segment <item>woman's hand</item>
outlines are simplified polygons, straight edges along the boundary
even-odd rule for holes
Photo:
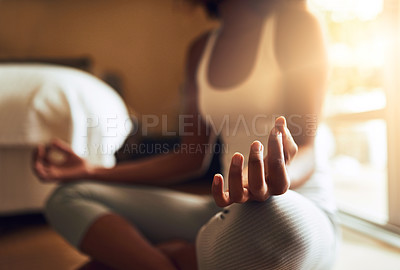
[[[279,195],[284,193],[290,188],[290,180],[286,168],[286,164],[288,164],[297,153],[298,148],[291,135],[286,125],[286,121],[284,117],[278,117],[275,122],[275,127],[271,130],[268,141],[268,152],[267,156],[263,161],[263,145],[258,141],[253,142],[250,148],[247,179],[244,175],[243,168],[244,156],[238,152],[233,155],[229,172],[229,187],[228,191],[224,191],[222,175],[216,174],[213,181],[212,192],[216,204],[221,207],[225,207],[233,203],[242,203],[253,200],[258,201],[264,201],[272,195]]]
[[[91,167],[87,161],[75,154],[69,146],[64,142],[60,140],[54,140],[52,143],[46,146],[42,145],[38,146],[33,156],[33,170],[38,177],[45,182],[59,181],[63,182],[76,180],[90,176]]]

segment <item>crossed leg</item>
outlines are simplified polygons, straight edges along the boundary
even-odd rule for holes
[[[56,190],[48,201],[46,212],[49,221],[53,227],[57,231],[73,245],[97,261],[114,269],[177,269],[176,264],[182,263],[167,255],[179,254],[171,251],[171,246],[164,243],[179,239],[184,243],[194,243],[198,231],[219,209],[215,204],[210,196],[202,196],[183,193],[163,188],[125,185],[115,185],[90,182],[81,182],[63,185]]]
[[[89,182],[82,182],[63,185],[50,198],[47,205],[47,216],[53,227],[71,243],[96,260],[115,269],[178,269],[193,262],[184,262],[189,257],[195,258],[193,247],[184,242],[169,242],[177,239],[193,243],[198,231],[219,209],[215,204],[211,197],[198,196],[177,192],[162,188],[140,186],[104,184]],[[255,203],[235,204],[229,207],[233,209],[247,209],[235,215],[238,224],[245,224],[249,228],[264,228],[268,230],[259,236],[268,239],[268,235],[278,233],[274,231],[269,232],[264,219],[250,223],[254,218],[247,213],[252,212],[256,218],[258,213],[251,210],[261,206],[269,208],[271,202],[280,201],[271,198],[255,207],[249,207]],[[279,160],[279,165],[282,165],[283,155],[282,141],[277,140],[276,151],[268,156],[267,163],[275,164],[275,160]],[[236,199],[227,198],[220,186],[214,182],[214,196],[219,196],[223,204],[231,204]],[[199,259],[208,258],[202,252],[207,245],[201,240],[197,244],[198,248],[197,255]],[[229,234],[225,234],[224,230],[216,229],[221,235],[231,235],[226,239],[234,239],[242,235],[239,231]],[[205,232],[210,231],[213,226],[206,226],[200,234],[198,239],[207,239]],[[277,220],[282,218],[275,211],[265,217],[269,220]],[[279,189],[287,189],[287,178],[282,185],[275,179],[275,186]],[[218,224],[215,220],[224,215],[218,214],[209,224]],[[214,269],[211,264],[204,268],[200,262],[201,269]],[[222,240],[218,245],[224,251],[225,247]],[[263,162],[255,162],[256,166],[262,166]],[[289,244],[294,238],[288,237]],[[260,156],[258,152],[250,156]],[[240,249],[240,245],[230,245]],[[250,192],[244,196],[250,197]],[[247,244],[253,241],[249,238]],[[221,239],[217,236],[214,240]],[[284,245],[281,250],[286,250]],[[288,213],[291,211],[281,210]],[[240,189],[244,190],[242,185]]]
[[[249,202],[242,204],[232,204],[216,215],[201,229],[197,237],[196,246],[198,265],[200,270],[213,270],[228,269],[253,270],[257,269],[280,270],[284,269],[297,270],[326,270],[331,268],[335,259],[336,241],[336,232],[335,225],[326,213],[321,210],[312,202],[296,192],[290,190],[281,196],[273,196],[264,202]]]

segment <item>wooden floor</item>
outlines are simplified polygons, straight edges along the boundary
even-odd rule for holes
[[[15,226],[11,229],[0,231],[0,269],[9,270],[66,270],[77,269],[89,260],[76,251],[43,222],[37,222],[32,224],[21,225]],[[343,241],[339,257],[334,270],[347,270],[352,269],[375,270],[379,269],[386,270],[396,270],[400,269],[400,250],[386,245],[349,230],[343,229]]]
[[[66,270],[77,269],[89,260],[88,258],[82,255],[74,249],[46,224],[42,216],[36,216],[27,217],[20,219],[14,219],[0,220],[0,270],[11,270]]]
[[[88,259],[86,257],[81,255],[73,249],[51,229],[44,225],[24,229],[7,235],[0,238],[0,269],[19,270],[28,269],[33,270],[60,269],[58,270],[77,269]]]

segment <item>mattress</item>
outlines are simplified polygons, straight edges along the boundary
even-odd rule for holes
[[[46,197],[55,185],[40,183],[31,172],[31,152],[36,145],[48,143],[54,138],[59,138],[69,143],[74,152],[95,165],[110,167],[115,164],[114,152],[122,145],[132,129],[132,123],[127,109],[121,97],[110,87],[90,74],[75,69],[50,65],[30,64],[0,64],[0,213],[5,213],[37,210],[42,208]]]
[[[0,149],[0,215],[6,215],[24,213],[37,212],[42,210],[46,199],[51,192],[56,186],[55,184],[43,184],[34,176],[30,168],[32,147],[24,147],[8,148],[4,147]]]

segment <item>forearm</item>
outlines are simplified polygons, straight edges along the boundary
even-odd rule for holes
[[[314,148],[312,144],[308,144],[310,145],[300,146],[297,154],[294,158],[288,166],[287,164],[287,169],[290,179],[290,189],[294,189],[299,187],[305,183],[312,175],[315,169],[315,163]]]
[[[200,174],[204,171],[203,164],[204,156],[185,153],[179,151],[175,151],[172,153],[151,157],[146,159],[118,164],[114,167],[110,168],[95,167],[90,170],[88,178],[100,181],[122,183],[130,183],[165,186],[182,182],[186,179]]]

